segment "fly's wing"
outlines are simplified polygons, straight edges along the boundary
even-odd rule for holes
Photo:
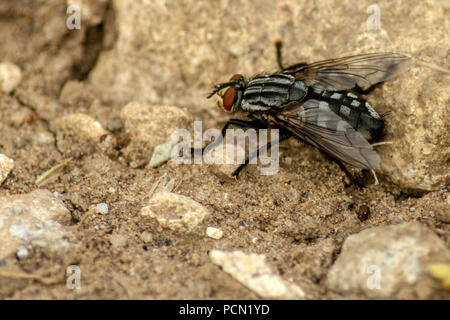
[[[327,102],[311,99],[303,103],[296,103],[277,114],[271,120],[288,130],[300,138],[315,146],[336,158],[356,167],[368,169],[379,169],[380,165],[380,157],[366,139],[347,122],[340,117],[330,109]]]
[[[335,91],[351,89],[357,85],[361,88],[367,88],[373,85],[387,80],[395,76],[408,70],[411,64],[411,59],[404,55],[393,53],[371,53],[326,60],[317,62],[310,64],[297,64],[286,68],[281,72],[293,75],[299,80],[303,80],[309,85],[318,85],[327,90],[331,90]]]

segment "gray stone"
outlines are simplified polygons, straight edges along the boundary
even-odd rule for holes
[[[197,227],[209,213],[202,205],[188,197],[168,192],[156,192],[147,205],[141,209],[141,215],[156,219],[160,226],[176,231],[188,233],[195,231]]]
[[[415,222],[411,222],[392,226],[385,226],[368,229],[354,235],[349,236],[345,241],[340,255],[327,274],[326,284],[328,288],[341,294],[363,294],[371,298],[438,298],[440,293],[433,288],[433,283],[427,281],[427,265],[434,262],[441,262],[450,261],[450,252],[442,241],[430,230],[422,224]]]
[[[71,220],[71,215],[61,200],[55,197],[49,190],[39,189],[28,194],[2,197],[0,199],[0,238],[2,242],[0,249],[0,260],[13,254],[19,254],[18,249],[25,247],[41,246],[57,251],[69,249],[72,244],[76,243],[72,234],[69,230],[65,229],[63,225],[69,225]],[[25,252],[20,249],[21,255]]]

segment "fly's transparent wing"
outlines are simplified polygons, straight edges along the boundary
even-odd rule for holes
[[[328,90],[339,91],[353,88],[357,85],[361,88],[366,88],[378,83],[388,80],[394,76],[404,72],[409,69],[411,62],[410,58],[401,54],[391,53],[371,53],[326,60],[317,62],[310,64],[297,64],[286,68],[281,72],[293,75],[299,80],[303,80],[309,85],[317,84]]]
[[[368,169],[379,169],[380,165],[380,157],[366,139],[347,122],[341,118],[330,109],[327,102],[311,99],[303,103],[297,103],[282,111],[274,116],[272,121],[287,129],[300,138],[315,146],[336,158],[356,167]]]

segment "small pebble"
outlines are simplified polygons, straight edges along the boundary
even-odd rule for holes
[[[411,207],[409,208],[410,212],[415,212],[416,208],[415,210],[415,207]]]
[[[0,154],[0,186],[13,168],[14,166],[14,160],[13,160],[2,154]]]
[[[100,203],[96,205],[96,213],[98,213],[102,215],[104,215],[108,214],[109,210],[108,205],[105,203]]]
[[[206,230],[206,235],[211,238],[218,240],[222,238],[223,234],[223,231],[221,229],[214,227],[208,227]]]
[[[360,221],[364,221],[368,219],[370,215],[370,209],[367,205],[363,205],[359,207],[357,211],[357,215]]]
[[[9,93],[17,87],[20,82],[22,78],[22,74],[21,69],[17,66],[11,63],[7,62],[2,62],[0,65],[0,91],[5,93]]]
[[[127,238],[125,236],[117,234],[112,234],[110,237],[110,241],[111,245],[115,248],[123,247],[126,243],[127,242]]]
[[[153,234],[151,232],[145,231],[141,234],[141,240],[142,238],[143,242],[148,243],[152,242],[153,238]]]
[[[17,249],[17,253],[16,254],[18,259],[21,260],[28,256],[30,252],[31,251],[27,248],[23,246],[22,246]]]
[[[15,215],[19,215],[23,212],[23,208],[20,206],[17,205],[12,208],[13,212]]]
[[[109,120],[107,123],[107,129],[112,132],[120,131],[122,128],[122,124],[121,120],[117,119],[112,119],[114,120]]]

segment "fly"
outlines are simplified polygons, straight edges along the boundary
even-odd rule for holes
[[[247,128],[278,128],[280,132],[279,142],[293,136],[314,146],[329,156],[346,174],[351,181],[359,185],[342,163],[345,163],[355,167],[372,170],[379,169],[381,160],[371,143],[381,139],[385,125],[383,119],[360,94],[369,92],[377,85],[407,70],[412,62],[409,57],[395,53],[378,53],[362,54],[334,59],[325,60],[309,64],[304,62],[285,67],[281,65],[281,42],[277,41],[277,59],[280,70],[273,74],[258,75],[248,79],[239,74],[232,76],[230,81],[217,85],[208,98],[217,94],[219,107],[228,113],[247,112],[252,121],[229,119],[222,131],[222,137],[227,127],[231,124]],[[242,168],[249,162],[249,158],[232,175],[237,176]],[[266,146],[270,148],[271,142]]]

